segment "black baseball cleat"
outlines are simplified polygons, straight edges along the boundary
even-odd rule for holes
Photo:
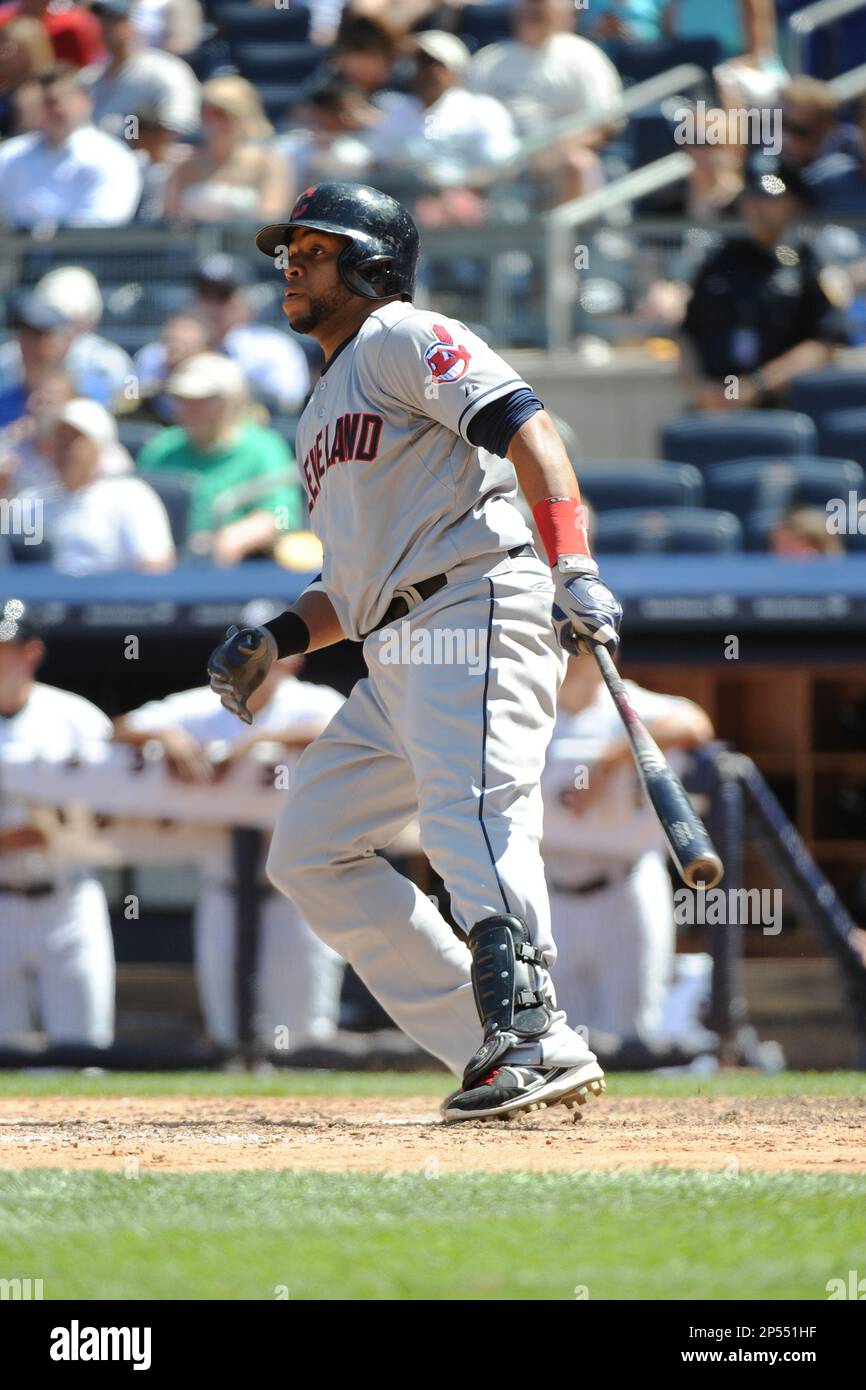
[[[578,1067],[546,1068],[505,1064],[495,1069],[477,1086],[467,1091],[458,1091],[447,1097],[442,1108],[443,1119],[447,1122],[476,1119],[507,1119],[516,1113],[543,1109],[560,1103],[573,1110],[583,1105],[589,1095],[601,1095],[605,1088],[604,1073],[595,1060]]]

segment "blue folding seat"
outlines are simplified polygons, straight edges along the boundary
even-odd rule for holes
[[[760,458],[713,465],[704,472],[707,505],[729,510],[742,518],[757,510],[774,509],[778,513],[796,504],[823,506],[832,497],[846,497],[850,490],[864,490],[864,469],[851,460],[819,458]]]
[[[807,415],[790,411],[741,409],[727,413],[713,411],[684,413],[670,418],[662,426],[659,454],[664,459],[691,463],[699,467],[730,460],[769,456],[806,456],[818,453],[816,427]],[[852,457],[851,452],[824,448],[819,451],[829,456]]]
[[[739,519],[729,512],[695,508],[678,508],[656,509],[633,508],[608,513],[597,518],[593,549],[598,553],[640,554],[733,553],[742,550],[742,529]]]
[[[318,46],[305,42],[288,43],[276,42],[237,43],[233,49],[234,59],[241,74],[255,84],[301,82],[309,77],[322,60],[322,50]]]
[[[582,494],[597,512],[638,507],[699,507],[703,500],[703,481],[699,470],[688,464],[661,462],[600,462],[576,463],[575,470]]]
[[[803,375],[795,379],[791,384],[788,395],[790,408],[808,414],[815,420],[831,411],[866,407],[866,372],[833,368]]]
[[[214,18],[220,32],[233,46],[243,42],[294,41],[305,41],[309,32],[310,13],[307,7],[292,0],[288,6],[255,6],[247,0],[241,2],[221,5]]]
[[[851,459],[866,465],[866,408],[834,410],[822,415],[819,425],[820,452],[825,455]]]

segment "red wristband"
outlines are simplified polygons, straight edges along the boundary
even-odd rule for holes
[[[587,532],[587,522],[586,511],[579,497],[552,497],[539,502],[532,510],[533,515],[551,567],[555,567],[560,556],[582,555],[591,558]]]

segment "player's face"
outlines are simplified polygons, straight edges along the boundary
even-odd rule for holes
[[[312,334],[355,297],[341,279],[337,266],[338,258],[348,239],[337,235],[301,228],[292,235],[288,250],[289,263],[284,273],[287,284],[284,299],[283,310],[293,329],[301,334]]]

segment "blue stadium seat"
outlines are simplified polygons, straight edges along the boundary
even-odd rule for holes
[[[643,507],[699,507],[703,501],[703,481],[699,470],[688,464],[660,462],[602,462],[576,463],[575,470],[582,494],[597,512]]]
[[[459,9],[459,34],[466,40],[475,40],[468,46],[476,47],[513,37],[513,29],[511,19],[514,7],[513,3],[492,3],[490,4],[468,4]],[[428,29],[430,23],[425,23],[420,27]]]
[[[221,5],[214,17],[220,31],[232,44],[259,41],[306,41],[309,32],[310,14],[307,7],[292,0],[289,6],[278,8],[274,6],[255,6],[247,0]]]
[[[674,140],[675,123],[659,107],[651,110],[636,113],[629,121],[628,130],[631,146],[631,165],[637,169],[664,157],[680,148]]]
[[[641,43],[611,42],[603,46],[626,84],[641,82],[681,64],[695,64],[709,74],[722,60],[721,48],[718,40],[712,36],[664,39],[654,42]]]
[[[819,458],[790,459],[774,458],[762,458],[730,462],[709,467],[704,474],[707,504],[728,510],[743,518],[757,510],[774,510],[778,513],[796,504],[823,506],[831,497],[847,497],[848,490],[863,489],[865,474],[860,464],[848,460]]]
[[[814,423],[805,415],[789,411],[744,409],[728,414],[716,412],[696,412],[677,415],[667,420],[662,427],[659,453],[663,459],[692,463],[699,467],[730,460],[775,456],[803,457],[817,453],[817,435]],[[851,452],[822,446],[820,453],[841,458],[856,457]]]
[[[241,74],[256,85],[260,83],[274,83],[303,82],[323,60],[321,47],[306,42],[290,43],[237,43],[233,49],[234,59]]]
[[[739,519],[729,512],[694,508],[643,509],[633,508],[608,513],[597,519],[593,549],[598,554],[635,554],[734,553],[742,550],[742,528]]]
[[[161,499],[166,509],[176,550],[179,558],[185,549],[189,535],[189,522],[193,492],[199,481],[195,474],[180,473],[164,473],[158,470],[151,471],[143,470],[138,475],[151,486]]]
[[[805,413],[815,419],[831,411],[866,407],[866,371],[840,370],[834,368],[801,376],[792,382],[788,395],[790,408]]]
[[[304,99],[306,83],[300,82],[293,83],[261,83],[257,84],[260,97],[267,116],[274,126],[279,126],[286,116],[288,111]]]
[[[819,428],[820,450],[822,454],[853,459],[866,466],[866,408],[831,411],[821,417]]]

